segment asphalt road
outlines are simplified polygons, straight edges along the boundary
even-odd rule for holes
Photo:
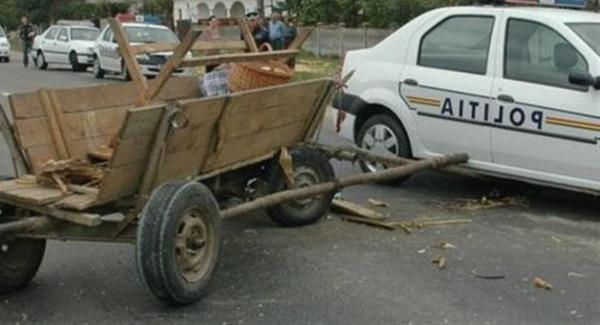
[[[387,202],[391,208],[379,208],[396,220],[410,220],[416,218],[472,218],[472,224],[430,227],[416,230],[410,235],[349,223],[333,215],[314,226],[297,229],[281,229],[261,214],[225,222],[223,251],[210,293],[201,303],[185,308],[171,308],[156,300],[138,279],[135,268],[133,247],[129,245],[51,242],[38,275],[29,286],[19,293],[0,296],[0,322],[120,322],[246,324],[256,323],[453,324],[598,324],[600,320],[600,200],[589,196],[513,182],[482,181],[428,172],[414,176],[401,187],[363,186],[343,191],[344,198],[365,205],[370,197]],[[22,92],[43,87],[68,87],[88,85],[96,82],[89,73],[72,73],[67,68],[39,71],[13,63],[0,65],[0,93]],[[453,206],[463,198],[478,199],[494,192],[520,197],[524,204],[493,209],[469,211]],[[331,130],[330,116],[322,134],[322,142],[340,143]],[[551,291],[533,288],[533,277],[541,277],[554,285]],[[358,169],[348,164],[336,164],[337,174],[357,173]],[[440,271],[431,261],[440,256],[447,258],[447,267]],[[489,280],[476,278],[472,272],[484,275],[504,275],[503,279]],[[438,241],[447,241],[455,247],[445,250],[434,248]],[[8,163],[5,151],[0,151],[2,168],[7,169]]]

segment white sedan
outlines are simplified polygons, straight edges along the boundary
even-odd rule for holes
[[[99,33],[99,29],[93,27],[53,25],[42,34],[35,38],[34,44],[32,48],[32,52],[34,56],[34,63],[39,69],[46,70],[49,64],[66,64],[71,65],[73,71],[85,71],[93,62],[93,44]]]
[[[107,72],[119,74],[126,80],[132,79],[118,50],[118,45],[111,27],[107,26],[101,33],[94,45],[94,59],[93,72],[96,78],[103,78]],[[180,42],[176,35],[168,28],[164,26],[135,23],[122,23],[123,29],[128,40],[131,45],[138,45],[146,43],[164,43],[176,45]],[[172,52],[159,52],[161,53],[143,54],[136,55],[142,74],[146,76],[155,76],[159,74],[162,68],[172,55]],[[186,71],[183,69],[174,69],[174,75],[180,75]],[[188,58],[192,55],[188,53]]]
[[[356,70],[346,93],[335,100],[334,107],[338,109],[338,127],[341,134],[361,147],[383,153],[422,159],[450,153],[465,152],[471,157],[467,167],[485,174],[590,193],[600,195],[600,14],[564,9],[525,7],[485,7],[443,8],[423,14],[371,49],[350,52],[345,59],[344,73]],[[362,163],[364,171],[372,171],[385,166]]]

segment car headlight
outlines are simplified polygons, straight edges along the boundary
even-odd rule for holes
[[[151,60],[151,58],[148,54],[144,53],[145,54],[140,54],[136,55],[136,57],[138,60],[142,60],[147,61]]]

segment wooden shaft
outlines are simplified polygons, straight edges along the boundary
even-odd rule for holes
[[[146,91],[144,95],[145,102],[152,102],[158,95],[173,73],[174,69],[178,67],[186,54],[199,37],[201,35],[201,31],[195,29],[191,29],[183,40],[175,49],[172,55],[162,69],[156,80]]]
[[[138,97],[137,106],[145,106],[145,98],[144,96],[148,88],[148,83],[146,77],[141,72],[139,64],[130,44],[129,43],[121,23],[117,20],[110,17],[109,22],[119,47],[119,51],[125,63],[126,69],[128,69],[129,73],[137,88],[139,96]]]
[[[30,217],[32,218],[27,218],[16,221],[4,223],[0,223],[0,237],[19,233],[20,232],[27,232],[36,230],[50,224],[49,218],[45,217]]]
[[[222,218],[230,218],[235,217],[290,201],[299,200],[330,192],[351,186],[380,182],[391,179],[400,178],[422,170],[445,167],[446,166],[468,162],[468,154],[455,154],[411,163],[406,165],[372,173],[355,175],[324,183],[302,188],[289,190],[262,197],[250,202],[246,203],[221,211]]]
[[[353,147],[334,147],[313,143],[311,146],[324,152],[331,157],[339,160],[355,162],[358,160],[370,161],[392,166],[404,165],[412,163],[418,160],[399,157],[384,156],[376,154],[366,150]],[[474,178],[482,178],[479,174],[461,167],[455,166],[447,166],[438,170],[440,171],[449,174]]]

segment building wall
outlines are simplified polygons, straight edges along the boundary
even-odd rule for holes
[[[174,11],[173,16],[175,21],[183,19],[184,20],[188,20],[197,21],[198,19],[207,18],[211,15],[215,15],[219,17],[240,17],[245,15],[248,11],[253,10],[255,11],[257,7],[257,0],[174,0]],[[265,8],[268,14],[270,14],[270,8]]]

